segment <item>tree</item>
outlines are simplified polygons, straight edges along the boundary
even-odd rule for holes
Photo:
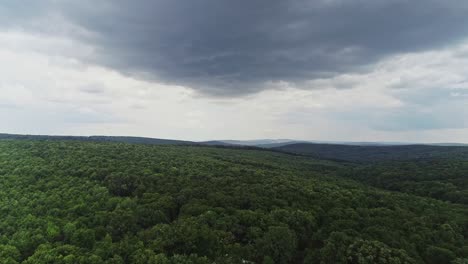
[[[322,263],[346,263],[348,259],[347,253],[347,249],[352,242],[352,238],[342,232],[333,232],[325,242],[324,247],[320,251],[320,259]]]
[[[451,251],[447,249],[434,246],[429,246],[426,251],[425,258],[426,262],[430,264],[449,263],[456,258],[455,254]]]
[[[82,228],[81,229],[77,229],[73,234],[71,238],[71,242],[72,244],[82,248],[92,249],[94,247],[95,241],[95,235],[94,230]]]
[[[280,264],[287,263],[293,258],[296,249],[297,239],[295,233],[287,227],[281,226],[273,226],[268,228],[268,230],[263,237],[256,242],[257,247],[260,254],[260,256],[268,256],[272,258],[275,262]]]
[[[400,264],[409,264],[416,262],[408,256],[403,250],[399,250],[393,249],[382,243],[378,241],[370,241],[359,239],[352,244],[348,247],[347,253],[348,263],[355,264],[370,264],[377,263]]]
[[[18,262],[20,259],[21,255],[19,251],[16,247],[9,245],[0,245],[0,262],[3,263],[18,263]]]

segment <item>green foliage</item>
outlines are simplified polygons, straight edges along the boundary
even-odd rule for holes
[[[375,163],[371,165],[359,166],[349,169],[343,171],[343,176],[357,180],[366,184],[385,189],[407,193],[426,197],[468,205],[468,179],[467,175],[468,167],[468,161],[457,159],[444,159],[440,160],[392,162]]]
[[[70,242],[72,244],[79,247],[84,248],[92,249],[94,247],[95,239],[95,231],[91,229],[90,229],[81,228],[75,231],[74,231],[71,237]]]
[[[277,261],[275,262],[281,264],[285,263],[289,263],[293,257],[296,249],[296,241],[297,239],[295,233],[287,227],[279,226],[281,227],[273,226],[274,227],[269,227],[267,232],[256,242],[258,251],[256,252],[263,256],[268,256],[269,258],[264,259],[264,262],[268,260],[270,258]]]
[[[406,251],[393,249],[389,247],[383,243],[378,241],[357,240],[352,244],[349,247],[347,251],[348,259],[347,257],[348,263],[363,264],[383,263],[394,264],[407,264],[414,263],[414,260],[407,256]]]
[[[0,245],[0,259],[6,262],[7,263],[19,263],[16,261],[19,261],[20,257],[21,256],[19,251],[16,247],[9,245]]]
[[[340,232],[334,232],[329,235],[327,240],[325,241],[325,245],[320,249],[320,253],[317,257],[312,254],[309,258],[308,262],[313,264],[313,257],[320,258],[322,263],[347,263],[348,257],[349,252],[347,250],[353,241],[352,237],[351,237],[344,233]],[[311,252],[308,253],[311,254]]]
[[[431,246],[427,248],[425,255],[426,262],[432,264],[446,263],[450,263],[452,261],[456,258],[455,254],[450,250],[445,248],[442,248],[434,246]]]
[[[95,263],[116,264],[139,263],[169,264],[196,263],[202,264],[227,263],[464,263],[468,253],[468,208],[463,204],[466,164],[457,159],[437,164],[416,162],[364,165],[353,165],[265,151],[194,146],[159,146],[63,141],[0,140],[0,263],[67,263]],[[380,175],[375,179],[363,179],[373,175]],[[411,176],[418,187],[409,182]],[[453,193],[439,191],[445,188]],[[432,184],[443,184],[436,188]]]
[[[275,150],[309,156],[316,158],[361,163],[367,163],[389,161],[403,161],[407,160],[416,161],[424,161],[438,159],[457,159],[466,160],[468,157],[468,146],[449,146],[427,145],[392,145],[388,146],[382,145],[353,145],[331,144],[301,143],[295,143],[271,148]]]

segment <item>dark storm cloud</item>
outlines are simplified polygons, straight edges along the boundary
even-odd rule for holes
[[[51,7],[50,3],[46,0],[44,2],[36,1],[25,0],[23,1],[2,1],[0,4],[0,22],[2,26],[12,26],[16,25],[20,22],[25,22],[25,19],[30,19],[45,13]]]
[[[468,2],[455,0],[427,0],[423,1],[393,0],[326,0],[316,1],[294,0],[289,1],[279,0],[206,0],[188,1],[166,0],[148,0],[130,1],[118,0],[114,1],[51,1],[50,7],[60,13],[68,20],[94,33],[83,40],[95,46],[99,54],[93,61],[133,76],[187,86],[208,94],[226,96],[250,93],[267,88],[268,83],[282,81],[301,84],[308,80],[332,76],[338,73],[359,71],[374,62],[393,54],[431,49],[452,44],[468,35]]]

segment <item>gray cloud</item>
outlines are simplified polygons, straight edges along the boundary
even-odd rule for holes
[[[102,84],[90,84],[83,86],[79,88],[80,91],[86,94],[90,94],[95,95],[103,94],[105,91]]]
[[[167,0],[113,1],[50,1],[48,11],[60,14],[68,21],[85,29],[93,34],[75,37],[94,46],[97,52],[93,62],[115,69],[131,76],[191,87],[203,93],[221,96],[232,96],[253,93],[267,88],[269,83],[282,81],[299,84],[309,80],[333,76],[339,73],[365,71],[367,66],[390,55],[432,49],[451,44],[468,36],[468,2],[453,0],[418,0],[414,1],[400,0],[319,0],[315,1],[297,0],[288,1],[278,0],[241,0],[237,1],[217,0],[182,1]],[[9,6],[8,13],[14,14],[18,7]],[[32,16],[33,11],[21,11],[22,16]]]

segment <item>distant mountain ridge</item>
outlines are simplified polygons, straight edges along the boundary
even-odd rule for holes
[[[115,142],[133,143],[142,144],[167,145],[181,145],[198,144],[200,143],[190,141],[178,140],[166,139],[152,138],[142,137],[120,136],[67,136],[45,135],[26,135],[12,134],[0,133],[0,139],[9,139],[44,140],[75,140],[80,141]]]
[[[208,142],[217,142],[221,144],[241,145],[250,146],[254,146],[268,148],[278,147],[287,145],[292,144],[304,143],[309,144],[324,144],[339,145],[362,146],[392,146],[415,145],[422,145],[445,146],[468,146],[468,144],[460,143],[425,143],[403,142],[376,142],[354,141],[334,141],[312,140],[306,140],[284,139],[259,139],[257,140],[225,140],[205,141]]]
[[[257,140],[218,140],[218,142],[235,145],[256,146],[262,146],[270,144],[288,144],[300,142],[307,142],[305,141],[300,141],[288,139],[259,139]]]
[[[325,143],[319,143],[308,141],[301,141],[285,139],[235,140],[217,140],[197,142],[191,141],[142,137],[122,136],[67,136],[33,135],[0,134],[0,139],[49,140],[69,140],[93,142],[118,142],[136,144],[161,145],[191,145],[221,147],[230,148],[253,149],[269,151],[273,151],[298,155],[308,156],[312,158],[344,162],[367,163],[372,162],[414,160],[429,160],[437,158],[451,158],[468,160],[468,145],[453,143],[423,144],[416,144],[367,142]]]
[[[182,140],[164,139],[154,138],[140,137],[118,136],[91,136],[90,135],[89,140],[102,141],[124,142],[127,143],[148,144],[163,145],[180,145],[197,144],[197,142],[188,141]]]
[[[270,148],[273,150],[309,156],[314,158],[346,161],[353,162],[375,162],[386,161],[409,160],[423,160],[451,158],[468,160],[468,147],[461,145],[452,146],[440,145],[427,145],[423,144],[403,145],[349,145],[327,144],[303,143],[296,143]]]

